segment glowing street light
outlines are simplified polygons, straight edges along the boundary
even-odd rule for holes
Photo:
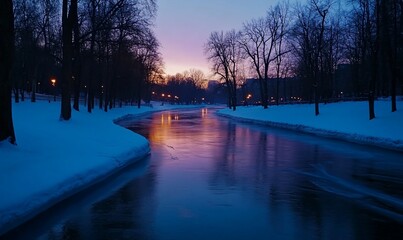
[[[55,89],[56,85],[56,81],[57,83],[56,78],[51,78],[51,80],[50,80],[52,87],[53,85],[54,97],[54,101],[56,101],[56,87]]]

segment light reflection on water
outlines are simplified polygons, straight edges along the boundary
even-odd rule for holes
[[[333,141],[271,128],[241,124],[215,117],[211,108],[198,110],[155,113],[147,118],[131,123],[129,128],[145,136],[150,140],[152,149],[149,168],[144,174],[125,183],[119,190],[112,192],[102,200],[94,202],[79,210],[66,219],[59,220],[41,235],[40,239],[65,239],[69,237],[75,239],[396,239],[402,236],[403,159],[401,154]]]

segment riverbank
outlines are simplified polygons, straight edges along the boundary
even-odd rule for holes
[[[14,125],[17,138],[17,147],[6,142],[0,142],[0,197],[0,235],[40,213],[58,202],[83,190],[128,165],[148,155],[150,151],[149,143],[145,138],[113,123],[117,119],[130,115],[134,117],[145,113],[172,109],[181,106],[154,104],[154,107],[126,107],[113,109],[106,113],[96,108],[90,115],[83,106],[80,112],[73,111],[73,115],[71,121],[59,121],[60,102],[39,101],[35,103],[23,102],[13,105],[13,111]]]
[[[403,111],[399,108],[403,108],[403,100],[397,102],[398,111],[393,113],[390,111],[391,105],[390,101],[376,101],[375,106],[376,118],[372,120],[368,120],[368,102],[343,102],[327,104],[320,104],[320,116],[314,116],[314,104],[303,104],[272,106],[265,110],[260,106],[252,106],[240,107],[235,111],[225,109],[218,111],[218,115],[233,118],[239,121],[255,123],[297,131],[312,134],[319,136],[337,139],[362,144],[371,145],[403,152]]]

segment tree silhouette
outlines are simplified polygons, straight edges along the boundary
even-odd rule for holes
[[[14,129],[12,117],[12,111],[11,98],[12,88],[11,75],[10,75],[12,66],[14,51],[14,22],[13,5],[12,0],[4,0],[0,9],[0,141],[8,139],[12,144],[16,144],[16,139]]]

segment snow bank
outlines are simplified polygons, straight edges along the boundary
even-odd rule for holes
[[[320,116],[314,116],[314,104],[303,104],[272,106],[267,109],[258,106],[240,107],[235,111],[227,109],[220,110],[217,114],[224,116],[247,122],[251,122],[303,132],[362,144],[372,145],[394,150],[403,151],[403,111],[399,110],[393,113],[390,110],[391,102],[383,100],[375,103],[376,118],[370,121],[368,119],[368,102],[345,102],[326,104],[320,104]],[[398,107],[403,105],[403,101],[398,101]]]
[[[133,116],[153,111],[164,110],[175,107],[168,105],[162,106],[157,103],[155,107],[144,107],[140,109],[133,107],[128,107],[113,109],[107,113],[97,109],[89,115],[84,108],[81,112],[73,111],[72,121],[59,121],[60,102],[38,102],[34,103],[22,102],[13,105],[13,113],[17,142],[17,147],[5,142],[0,142],[0,235],[10,229],[29,219],[58,202],[74,194],[103,179],[127,165],[149,154],[150,150],[148,141],[143,137],[113,123],[114,120],[129,114]]]

